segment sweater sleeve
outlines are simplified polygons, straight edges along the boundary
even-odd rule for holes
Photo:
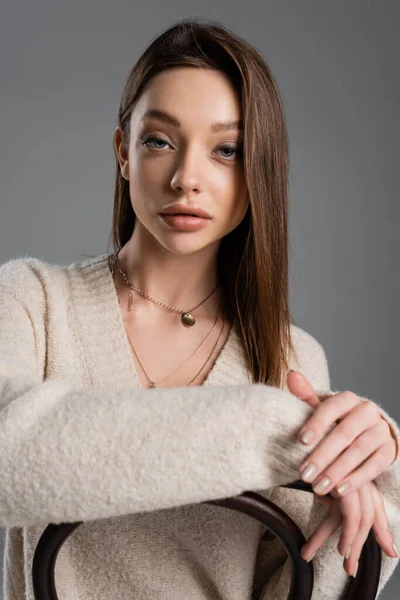
[[[92,520],[138,512],[155,510],[233,496],[247,490],[264,489],[296,480],[298,468],[310,450],[297,441],[297,433],[313,410],[287,391],[261,384],[253,384],[213,387],[135,389],[78,389],[67,379],[43,378],[36,354],[37,329],[44,326],[32,303],[14,293],[11,287],[0,285],[0,469],[2,480],[0,488],[0,527],[17,527]]]

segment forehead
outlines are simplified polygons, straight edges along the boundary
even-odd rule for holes
[[[207,69],[185,67],[170,69],[159,73],[150,80],[144,89],[132,113],[132,123],[140,124],[150,109],[156,109],[163,110],[175,116],[183,128],[194,125],[208,127],[213,123],[241,119],[241,109],[239,96],[233,85],[223,72]]]

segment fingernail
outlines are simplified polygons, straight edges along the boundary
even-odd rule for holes
[[[340,494],[342,494],[350,488],[350,484],[351,483],[347,482],[341,485],[337,488],[337,492]]]
[[[307,482],[312,480],[313,478],[314,473],[316,469],[316,465],[314,463],[310,463],[302,472],[301,476],[302,480]]]
[[[306,562],[310,562],[315,555],[316,552],[315,552],[312,554],[307,558],[306,558],[309,552],[309,549],[303,553],[305,546],[304,546],[300,548],[300,552],[301,556]],[[304,555],[305,552],[305,557]]]
[[[352,576],[355,578],[358,570],[359,562],[358,560],[357,562]]]
[[[313,487],[314,492],[318,494],[319,494],[325,490],[330,484],[331,482],[329,478],[325,477],[317,483],[316,486]]]
[[[397,557],[399,557],[399,552],[394,542],[393,545],[393,550]]]
[[[314,435],[314,434],[313,430],[309,429],[307,430],[306,430],[301,434],[300,439],[302,442],[306,444],[310,442]]]
[[[351,551],[351,547],[349,547],[345,555],[345,558],[348,559],[350,555]]]
[[[315,554],[314,552],[307,560],[306,558],[306,562],[308,563],[314,558]]]

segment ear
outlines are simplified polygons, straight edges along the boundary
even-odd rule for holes
[[[116,158],[118,161],[122,177],[127,180],[129,180],[129,172],[128,149],[128,145],[124,139],[123,133],[120,127],[118,126],[115,131],[113,141],[115,152]]]

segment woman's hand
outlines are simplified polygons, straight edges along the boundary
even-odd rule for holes
[[[378,405],[371,401],[364,401],[352,392],[346,391],[328,397],[316,407],[315,412],[301,429],[299,439],[306,444],[320,440],[307,459],[300,467],[300,478],[312,484],[314,492],[319,495],[330,493],[335,498],[359,489],[365,484],[371,482],[394,462],[397,448],[388,423],[382,416]],[[305,377],[300,373],[291,371],[287,377]],[[302,437],[306,431],[311,433],[305,441]],[[335,426],[327,435],[327,432],[335,422]]]
[[[341,498],[332,498],[323,496],[317,497],[317,500],[328,507],[328,511],[324,519],[315,531],[311,534],[306,543],[301,549],[301,555],[304,560],[310,561],[329,537],[334,534],[341,524],[342,530],[338,546],[338,551],[345,559],[343,565],[344,569],[347,574],[355,576],[357,571],[359,559],[364,545],[372,528],[378,543],[388,556],[395,558],[397,554],[393,547],[393,537],[390,532],[389,525],[382,499],[374,483],[370,482],[356,491],[352,492]]]
[[[397,557],[397,550],[393,545],[394,538],[389,529],[389,525],[382,499],[374,483],[370,481],[358,490],[350,492],[345,497],[332,498],[328,496],[315,496],[319,502],[329,507],[325,519],[309,538],[301,550],[301,555],[304,560],[310,561],[317,551],[342,523],[342,532],[338,546],[339,553],[345,557],[344,570],[350,575],[355,576],[362,549],[372,526],[377,541],[388,556]],[[287,382],[289,391],[316,409],[328,396],[318,396],[314,391],[311,385],[301,373],[291,371],[287,378]]]

